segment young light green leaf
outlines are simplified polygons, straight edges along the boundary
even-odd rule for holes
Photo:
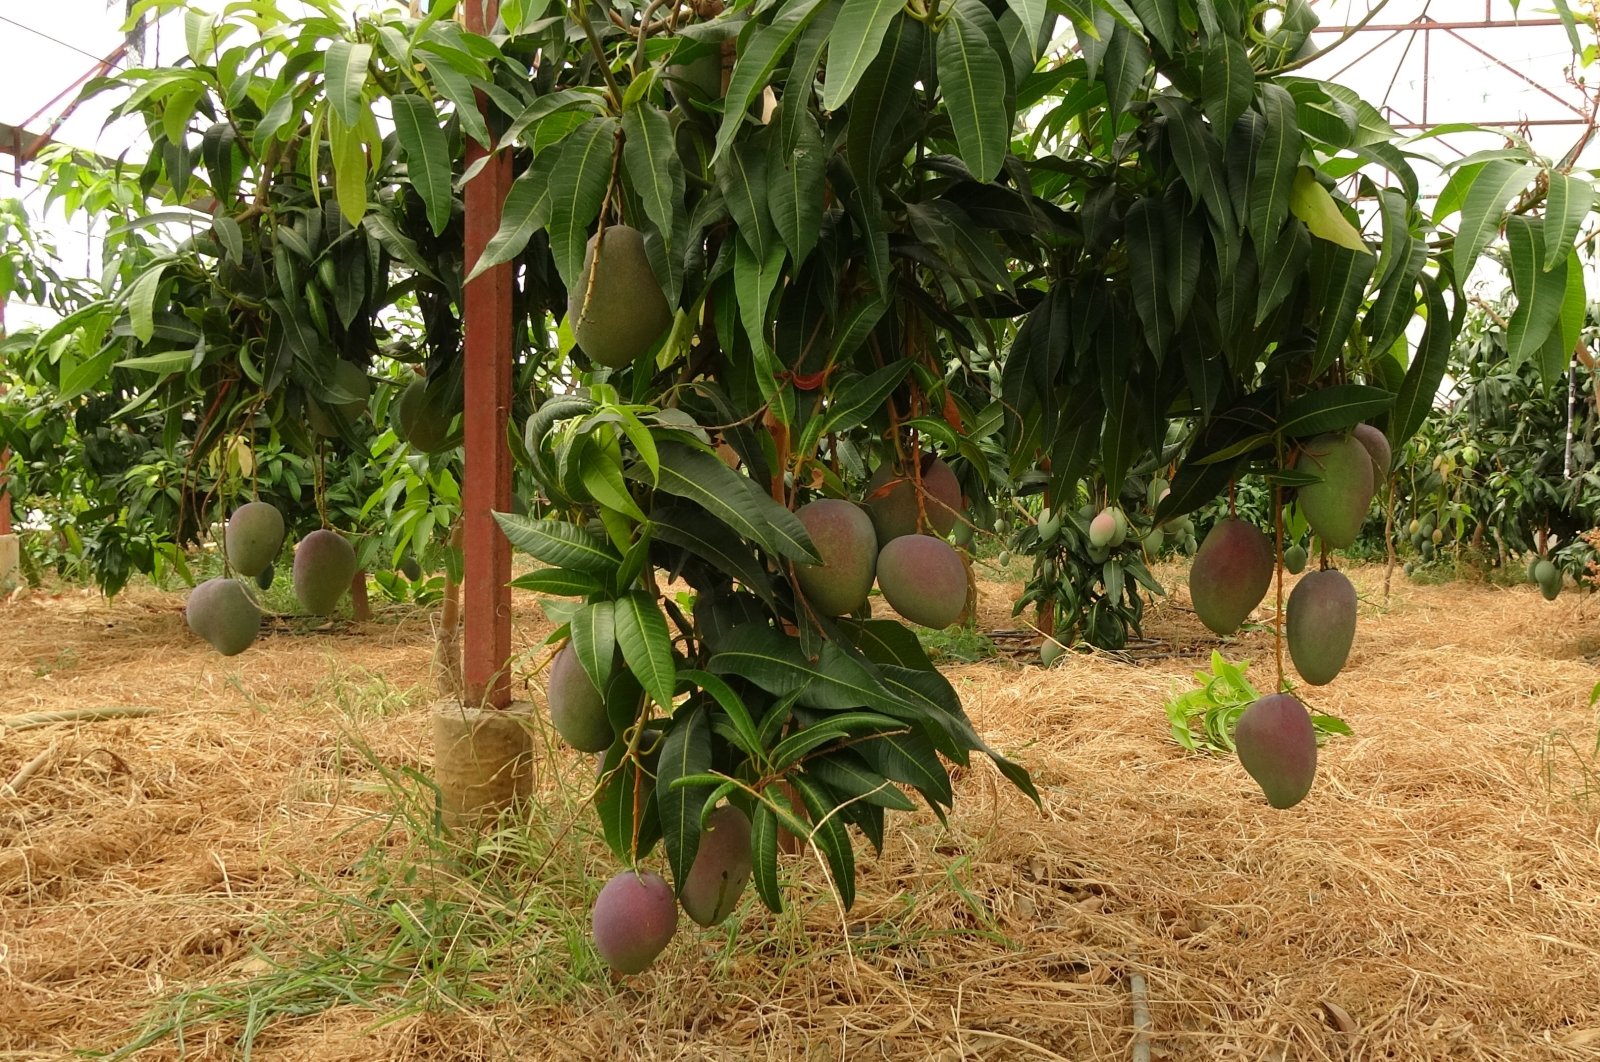
[[[1289,205],[1290,211],[1306,225],[1312,235],[1355,251],[1371,253],[1360,234],[1344,215],[1330,194],[1317,180],[1309,167],[1299,167],[1293,181]]]
[[[829,42],[824,78],[823,107],[829,111],[837,110],[847,101],[868,67],[878,54],[890,24],[904,5],[896,0],[843,0]]]
[[[620,465],[620,456],[615,450],[591,443],[583,448],[580,467],[580,478],[591,497],[599,504],[642,523],[646,518],[629,492]]]
[[[406,156],[409,180],[423,201],[430,225],[435,235],[442,233],[450,218],[453,202],[450,153],[434,108],[419,96],[407,92],[391,98],[397,137]]]
[[[139,275],[127,290],[126,300],[133,334],[142,343],[150,343],[154,333],[154,304],[164,274],[170,262],[159,261]]]
[[[936,46],[939,80],[955,136],[958,155],[976,180],[983,182],[994,180],[1004,160],[1012,126],[1005,102],[1006,88],[1003,58],[991,48],[989,33],[994,27],[994,18],[980,0],[958,0],[949,19],[937,35]]]

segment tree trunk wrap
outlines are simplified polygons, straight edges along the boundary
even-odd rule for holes
[[[530,794],[532,777],[532,735],[525,721],[534,709],[530,703],[518,702],[503,710],[471,708],[454,699],[436,702],[433,713],[434,749],[434,777],[440,791],[441,810],[445,824],[451,827],[480,824],[515,806]]]

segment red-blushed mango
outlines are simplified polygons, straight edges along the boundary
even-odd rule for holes
[[[709,927],[723,922],[735,908],[752,873],[751,822],[743,811],[731,805],[723,805],[712,812],[700,836],[695,858],[682,886],[680,901],[685,912],[699,925]]]
[[[592,930],[596,950],[611,969],[621,974],[636,974],[648,968],[671,941],[677,927],[678,907],[669,884],[656,873],[626,870],[612,878],[602,889],[593,907]]]
[[[190,593],[186,602],[185,617],[190,630],[211,644],[222,656],[236,655],[251,645],[258,635],[261,615],[241,584],[233,578],[217,577],[198,584]]]
[[[1359,424],[1352,431],[1352,436],[1360,442],[1367,451],[1373,463],[1375,486],[1382,483],[1387,479],[1392,459],[1392,452],[1386,436],[1374,426],[1367,424]]]
[[[807,503],[795,512],[805,527],[822,561],[821,565],[796,564],[796,576],[807,601],[826,616],[838,616],[857,611],[866,601],[876,572],[877,540],[871,519],[860,507],[850,501],[823,498]]]
[[[1216,522],[1200,546],[1191,565],[1189,585],[1192,602],[1197,615],[1208,628],[1220,636],[1235,632],[1266,595],[1274,569],[1274,551],[1269,540],[1259,529],[1233,516]]]
[[[296,597],[308,612],[321,615],[331,613],[348,589],[357,571],[357,559],[353,548],[345,538],[334,531],[323,529],[312,532],[299,542],[295,551],[293,571],[293,586]]]
[[[284,519],[277,507],[267,502],[253,501],[241,506],[230,516],[224,535],[224,546],[227,558],[237,574],[247,577],[255,577],[271,566],[282,546],[285,535]]]
[[[1090,522],[1088,535],[1091,545],[1096,548],[1108,548],[1116,534],[1117,526],[1116,514],[1109,508],[1098,513]]]
[[[1235,748],[1241,763],[1260,787],[1273,808],[1287,809],[1300,802],[1310,790],[1314,780],[1317,762],[1317,742],[1311,718],[1300,701],[1290,694],[1272,694],[1254,701],[1239,717],[1234,734]]]
[[[1286,639],[1290,655],[1298,672],[1309,685],[1325,685],[1336,677],[1346,662],[1354,639],[1357,616],[1357,594],[1349,579],[1341,572],[1329,569],[1308,574],[1299,581],[1291,592],[1286,605]]]
[[[615,734],[606,712],[603,696],[580,663],[573,645],[569,641],[551,661],[547,689],[547,700],[553,725],[564,740],[578,750],[592,753],[601,752],[611,747]]]
[[[569,294],[568,324],[579,346],[592,361],[614,369],[624,368],[653,346],[672,323],[672,311],[649,263],[642,232],[628,225],[611,225],[589,238],[581,272]],[[594,265],[598,248],[599,265]]]
[[[878,468],[866,484],[864,498],[880,547],[901,536],[915,534],[928,530],[920,526],[917,493],[910,471],[898,472],[886,462]],[[941,459],[925,453],[921,463],[922,508],[931,534],[943,537],[955,526],[961,509],[961,487],[953,471]]]
[[[886,601],[905,619],[932,628],[941,629],[955,622],[965,608],[967,593],[966,569],[957,551],[942,539],[916,534],[897,537],[882,548],[877,561],[877,579]]]
[[[1374,493],[1373,460],[1366,447],[1352,435],[1325,434],[1309,440],[1297,456],[1295,470],[1319,476],[1318,481],[1299,488],[1298,499],[1301,511],[1314,532],[1331,548],[1346,548],[1353,544],[1366,517]]]

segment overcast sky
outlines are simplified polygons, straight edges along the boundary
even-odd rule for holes
[[[1395,122],[1485,122],[1578,119],[1582,94],[1566,81],[1573,60],[1562,27],[1523,27],[1512,30],[1461,30],[1450,33],[1362,32],[1304,70],[1305,74],[1342,81],[1373,102],[1387,105]],[[0,122],[44,129],[75,95],[51,102],[121,42],[122,0],[51,0],[43,5],[0,0]],[[109,155],[139,156],[139,129],[127,124],[103,127],[115,97],[109,94],[81,104],[56,133],[61,141]],[[1424,14],[1438,21],[1514,17],[1510,0],[1390,0],[1374,24],[1400,24]],[[43,219],[70,270],[93,273],[92,222],[80,217],[69,221],[57,215]],[[146,34],[144,66],[169,61],[184,50],[181,20],[170,17]],[[1496,135],[1462,134],[1417,145],[1442,161],[1501,143]],[[1581,128],[1576,125],[1533,126],[1528,133],[1539,152],[1558,158],[1573,145]],[[1312,0],[1325,26],[1340,27],[1358,21],[1376,0]],[[39,216],[45,195],[25,170],[18,182],[9,159],[1,156],[0,195],[21,195]],[[1524,0],[1520,10],[1524,19],[1549,18],[1548,4]],[[13,326],[40,316],[15,303],[7,315]],[[1590,147],[1581,162],[1595,166],[1600,148]],[[1318,43],[1329,44],[1334,36],[1318,34]]]

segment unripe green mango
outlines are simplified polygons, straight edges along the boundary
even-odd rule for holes
[[[1312,438],[1297,455],[1295,469],[1321,476],[1320,481],[1300,487],[1298,497],[1301,509],[1312,529],[1330,548],[1346,548],[1353,544],[1365,519],[1374,493],[1373,462],[1368,450],[1353,436],[1328,434]]]
[[[553,725],[564,740],[578,750],[591,753],[602,752],[610,747],[616,737],[606,712],[603,696],[580,663],[573,645],[569,641],[551,661],[547,689],[547,700]]]
[[[185,605],[185,619],[192,632],[206,640],[223,656],[235,655],[252,645],[259,632],[261,614],[240,583],[233,578],[219,577],[202,582],[191,590]]]
[[[293,570],[293,583],[295,595],[308,613],[323,615],[331,613],[348,590],[357,571],[357,561],[354,549],[344,537],[333,531],[323,529],[312,532],[300,541],[295,550]]]
[[[642,233],[628,225],[610,225],[589,239],[582,268],[568,297],[568,324],[579,346],[592,361],[614,369],[624,368],[654,345],[672,323],[671,309],[649,263]],[[599,266],[594,264],[598,252]]]

